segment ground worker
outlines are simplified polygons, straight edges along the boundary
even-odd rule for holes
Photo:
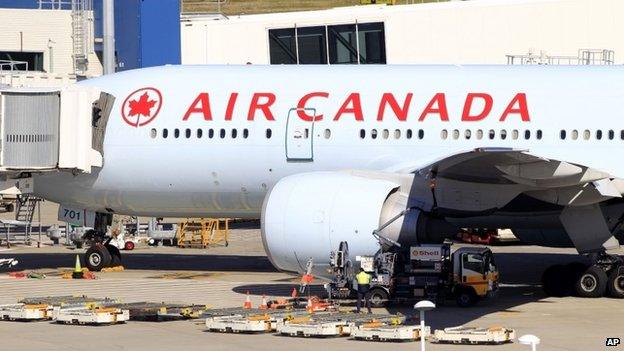
[[[357,302],[356,306],[357,310],[357,313],[359,313],[361,308],[361,301],[364,297],[366,307],[369,314],[372,313],[370,301],[368,291],[369,293],[370,287],[371,275],[365,272],[363,268],[360,268],[360,272],[356,275],[357,287]]]

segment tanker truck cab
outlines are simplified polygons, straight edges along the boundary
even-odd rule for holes
[[[479,298],[492,297],[498,289],[498,285],[499,273],[495,263],[493,255],[490,249],[485,247],[461,247],[453,252],[451,262],[453,268],[452,273],[451,289],[459,305],[463,307],[475,304]]]

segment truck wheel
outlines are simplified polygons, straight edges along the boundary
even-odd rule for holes
[[[369,291],[369,300],[372,306],[377,308],[382,307],[386,304],[387,304],[389,297],[388,293],[383,289],[379,288],[374,288]]]
[[[589,297],[593,298],[600,297],[604,296],[607,286],[607,276],[603,269],[597,266],[593,265],[586,269],[577,280],[575,284],[575,289],[578,295],[582,297]]]
[[[86,267],[91,271],[100,271],[104,268],[110,265],[111,261],[111,255],[105,246],[101,244],[92,245],[86,252],[85,257]]]
[[[549,267],[545,270],[542,276],[542,287],[547,296],[562,297],[568,295],[571,285],[572,284],[566,284],[567,270],[563,265],[558,264]]]
[[[470,288],[460,288],[457,293],[456,298],[457,305],[461,307],[469,307],[475,305],[477,301],[477,296],[474,290]]]
[[[624,298],[624,267],[617,267],[613,269],[609,276],[607,285],[608,291],[610,296],[616,298]]]
[[[109,266],[112,267],[120,266],[121,264],[121,254],[119,249],[113,245],[107,244],[106,247],[111,257],[111,260]]]

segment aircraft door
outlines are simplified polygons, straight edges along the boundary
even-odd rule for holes
[[[286,136],[285,149],[287,161],[298,162],[309,162],[313,161],[313,142],[314,122],[303,121],[297,114],[298,110],[305,111],[307,115],[316,116],[316,110],[312,108],[296,109],[298,108],[290,108],[288,115],[286,129]]]

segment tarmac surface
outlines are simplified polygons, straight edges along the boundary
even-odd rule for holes
[[[41,248],[31,247],[15,247],[11,249],[0,249],[0,258],[14,257],[20,260],[19,269],[46,273],[46,279],[13,279],[0,272],[0,303],[13,303],[24,297],[59,295],[83,295],[118,298],[125,302],[144,301],[206,304],[216,307],[236,307],[242,305],[248,290],[255,306],[260,303],[262,293],[270,297],[288,296],[298,281],[297,277],[276,271],[265,256],[257,228],[242,228],[231,231],[229,246],[204,249],[181,249],[169,247],[140,247],[131,252],[122,252],[126,271],[113,273],[97,273],[98,280],[62,280],[60,274],[73,266],[75,255],[84,251],[46,245]],[[474,308],[458,308],[452,300],[427,314],[426,321],[433,329],[462,325],[485,327],[499,325],[516,329],[517,335],[534,334],[542,338],[538,350],[624,350],[624,346],[605,347],[606,337],[624,338],[624,301],[609,298],[583,299],[574,297],[554,298],[545,296],[539,285],[541,273],[549,265],[579,260],[574,250],[527,246],[493,247],[503,284],[496,298],[482,301]],[[132,322],[122,325],[99,327],[59,325],[48,322],[0,322],[0,350],[38,351],[43,350],[241,350],[377,350],[381,347],[396,350],[413,350],[419,347],[417,343],[395,343],[388,345],[350,340],[346,338],[318,339],[304,339],[265,335],[245,335],[208,333],[200,320],[155,323],[149,322]],[[428,343],[427,350],[478,350],[481,346],[439,345]],[[492,350],[530,350],[528,346],[516,343],[486,347]],[[389,312],[412,313],[411,305],[388,307]]]

